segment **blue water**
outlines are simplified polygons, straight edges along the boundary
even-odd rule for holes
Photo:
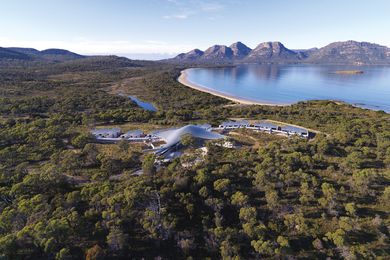
[[[154,107],[153,104],[146,102],[140,100],[135,97],[131,96],[127,96],[139,106],[144,109],[149,111],[156,112],[157,110],[158,109]]]
[[[268,103],[279,104],[290,104],[305,100],[338,100],[362,107],[390,112],[390,67],[370,66],[372,67],[354,66],[331,66],[309,65],[241,65],[236,67],[216,68],[200,68],[187,70],[187,80],[190,82],[208,89],[246,100]],[[364,74],[355,74],[351,75],[341,74],[334,74],[338,70],[363,70]]]

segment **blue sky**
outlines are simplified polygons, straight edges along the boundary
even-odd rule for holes
[[[239,40],[253,48],[260,42],[269,41],[281,41],[289,48],[295,49],[300,48],[320,47],[334,41],[354,40],[374,42],[384,45],[390,46],[390,0],[232,0],[56,0],[2,0],[0,8],[0,46],[7,47],[13,46],[32,47],[39,49],[52,48],[63,48],[85,54],[116,54],[142,58],[155,58],[169,56],[196,48],[204,49],[214,44],[223,44],[228,45]]]

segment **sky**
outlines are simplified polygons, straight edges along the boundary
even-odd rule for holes
[[[353,40],[373,42],[390,47],[390,0],[211,0],[0,0],[0,47],[32,47],[40,50],[50,48],[61,48],[83,54],[113,54],[135,58],[156,59],[168,57],[196,48],[205,49],[214,44],[229,45],[239,40],[252,48],[264,41],[279,41],[291,49],[299,49],[324,46],[335,41]]]

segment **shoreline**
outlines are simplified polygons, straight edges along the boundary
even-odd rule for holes
[[[229,104],[225,106],[246,105],[253,105],[274,106],[278,106],[280,107],[293,105],[288,103],[282,104],[284,103],[277,103],[267,102],[255,101],[247,99],[239,98],[229,94],[224,93],[219,91],[213,90],[198,84],[196,84],[188,80],[187,70],[192,69],[197,69],[195,68],[187,68],[189,69],[182,70],[180,75],[177,79],[178,82],[186,86],[199,91],[229,100],[234,102],[236,104]],[[366,109],[374,111],[378,111],[382,110],[386,113],[390,113],[387,111],[371,105],[361,104],[355,103],[351,103],[341,100],[327,99],[330,101],[336,102],[338,104],[343,104],[350,105],[357,108]],[[304,101],[310,101],[309,99]]]
[[[187,69],[183,70],[182,70],[180,75],[177,79],[178,82],[186,86],[196,90],[210,94],[216,96],[227,99],[236,103],[244,105],[256,105],[277,106],[287,106],[291,104],[283,104],[264,102],[260,102],[236,97],[231,95],[214,90],[209,89],[203,86],[193,83],[188,80],[188,76],[186,70],[189,70]]]

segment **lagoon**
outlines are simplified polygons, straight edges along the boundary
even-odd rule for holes
[[[140,107],[144,109],[149,111],[156,112],[157,110],[157,108],[153,106],[153,104],[143,101],[142,101],[139,99],[133,96],[128,96],[130,100],[131,99],[134,102]]]
[[[284,105],[309,100],[335,100],[342,101],[365,108],[390,112],[390,67],[380,66],[334,66],[312,65],[240,65],[234,67],[212,68],[198,68],[185,70],[181,82],[204,91],[248,103]],[[361,71],[364,73],[337,73],[337,71]]]

